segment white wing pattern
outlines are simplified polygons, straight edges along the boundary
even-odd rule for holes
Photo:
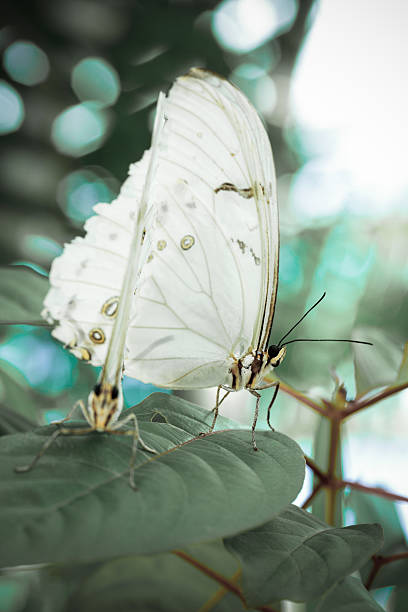
[[[266,350],[273,315],[277,285],[279,239],[275,175],[270,144],[264,128],[255,110],[242,93],[227,81],[205,70],[193,69],[185,76],[177,79],[164,103],[166,121],[160,137],[159,158],[154,178],[152,222],[145,245],[149,252],[133,302],[126,344],[124,367],[125,374],[163,387],[188,389],[218,386],[227,383],[231,363],[250,352]],[[45,317],[60,322],[52,334],[67,345],[77,357],[88,360],[94,365],[102,365],[105,360],[131,243],[133,223],[142,193],[148,159],[146,152],[144,158],[133,166],[117,200],[110,205],[100,204],[94,208],[98,214],[86,222],[86,236],[74,240],[53,264],[50,277],[52,287],[45,301]]]
[[[50,278],[51,287],[45,299],[42,315],[51,323],[59,322],[51,334],[66,345],[76,357],[88,361],[97,367],[104,364],[117,311],[119,297],[126,269],[136,216],[143,189],[149,158],[149,152],[145,152],[143,159],[130,167],[128,178],[125,182],[117,199],[110,204],[98,204],[93,208],[97,214],[89,219],[85,225],[86,234],[84,238],[78,237],[65,246],[62,255],[55,259],[51,267]]]
[[[170,91],[165,108],[166,119],[157,180],[155,226],[151,236],[152,250],[143,269],[127,340],[128,351],[125,357],[125,370],[130,376],[165,387],[186,389],[217,386],[226,382],[232,357],[239,358],[250,350],[264,350],[267,343],[275,304],[279,247],[275,173],[269,140],[256,111],[241,92],[222,78],[201,69],[193,69],[189,74],[178,79]]]

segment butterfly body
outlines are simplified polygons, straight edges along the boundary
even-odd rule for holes
[[[273,372],[274,368],[278,366],[285,356],[286,350],[283,346],[279,351],[277,355],[273,356],[267,351],[258,351],[250,350],[242,357],[238,359],[234,358],[228,374],[228,383],[221,385],[225,390],[232,391],[238,391],[242,389],[255,390],[269,387],[270,383],[266,382],[265,378]]]

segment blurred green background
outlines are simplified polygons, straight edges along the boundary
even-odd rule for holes
[[[130,166],[149,145],[155,101],[160,90],[166,90],[175,78],[193,66],[205,66],[229,78],[247,94],[265,121],[273,147],[278,178],[281,242],[279,294],[272,341],[276,342],[323,292],[328,292],[325,301],[304,321],[296,336],[355,338],[374,341],[375,347],[360,347],[359,355],[374,388],[390,381],[396,370],[408,332],[407,304],[408,268],[408,175],[406,164],[408,89],[406,74],[408,6],[401,2],[358,0],[349,4],[338,0],[269,0],[177,1],[40,0],[28,2],[4,2],[0,39],[1,61],[0,100],[0,188],[1,192],[0,249],[2,264],[27,264],[45,274],[64,243],[79,234],[95,203],[111,201],[118,192]],[[60,417],[80,397],[85,398],[97,375],[91,367],[78,362],[51,337],[48,327],[11,326],[1,329],[0,366],[0,403],[40,423]],[[404,433],[408,424],[406,391],[349,421],[344,475],[372,484],[385,483],[404,494],[401,477],[404,472]],[[345,344],[292,344],[278,373],[286,382],[313,395],[328,394],[333,386],[331,367],[345,383],[351,397],[355,391],[352,346]],[[281,394],[275,407],[274,424],[309,448],[316,423],[314,415]],[[249,424],[253,404],[244,392],[226,401],[225,412]],[[128,378],[124,384],[128,404],[135,404],[153,389]],[[215,394],[213,390],[192,396],[211,409]]]

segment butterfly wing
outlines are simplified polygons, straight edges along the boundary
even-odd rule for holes
[[[170,91],[165,108],[166,122],[162,136],[163,144],[156,178],[155,225],[151,235],[152,249],[143,270],[128,333],[125,372],[144,381],[173,388],[194,388],[215,386],[226,382],[232,356],[239,357],[251,349],[264,349],[268,341],[276,295],[278,259],[278,229],[275,176],[271,148],[264,128],[255,110],[242,93],[222,78],[201,69],[193,69],[189,74],[178,79]]]
[[[130,167],[129,176],[123,186],[117,199],[110,204],[99,204],[94,207],[96,215],[87,220],[85,227],[86,233],[85,237],[78,237],[64,247],[63,254],[54,260],[50,272],[50,289],[44,301],[43,317],[51,323],[58,323],[51,334],[65,344],[78,357],[98,366],[104,363],[113,326],[117,314],[119,297],[128,259],[137,208],[140,201],[148,163],[148,153],[143,159]]]

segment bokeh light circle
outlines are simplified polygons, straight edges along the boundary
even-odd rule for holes
[[[51,139],[56,149],[60,152],[74,157],[78,157],[86,154],[98,149],[106,139],[109,126],[109,118],[106,112],[98,104],[87,102],[69,107],[60,113],[53,122],[51,134]]]
[[[19,129],[24,120],[25,115],[24,104],[22,99],[18,92],[9,84],[5,81],[0,81],[0,106],[1,110],[0,117],[0,134],[5,134],[13,132]]]
[[[12,79],[27,86],[32,86],[41,83],[48,77],[50,66],[48,58],[44,51],[32,42],[20,40],[14,42],[8,46],[4,53],[3,60],[3,64],[5,69]]]
[[[116,71],[107,61],[102,58],[94,57],[89,57],[82,60],[74,67],[71,77],[71,85],[79,100],[84,101],[96,101],[105,106],[113,105],[116,101],[120,92],[120,82],[119,77]]]

